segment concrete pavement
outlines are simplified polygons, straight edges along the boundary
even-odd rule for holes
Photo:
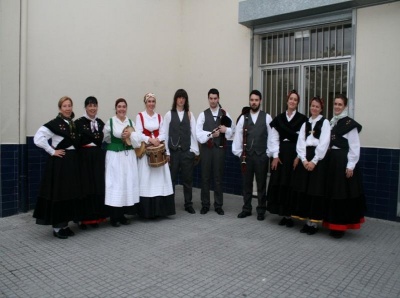
[[[267,214],[265,221],[257,221],[255,215],[242,219],[236,218],[242,207],[242,197],[225,194],[224,201],[225,215],[219,216],[212,209],[207,215],[200,215],[200,189],[194,189],[194,206],[197,214],[191,215],[183,210],[182,188],[178,186],[176,200],[177,215],[165,219],[145,220],[133,217],[131,225],[114,228],[108,222],[95,229],[80,231],[74,223],[69,225],[77,234],[65,240],[54,238],[50,227],[36,225],[31,212],[0,219],[0,297],[172,297],[383,297],[400,297],[400,223],[368,218],[360,231],[350,231],[341,239],[334,239],[328,236],[328,231],[321,229],[317,234],[310,236],[299,233],[302,223],[296,222],[295,228],[278,227],[279,217]]]

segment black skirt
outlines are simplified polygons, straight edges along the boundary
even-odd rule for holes
[[[75,150],[65,150],[65,154],[62,158],[53,156],[49,156],[43,176],[33,217],[37,219],[37,224],[50,225],[55,225],[77,219],[81,217],[82,209],[82,204],[84,200],[81,187],[79,170],[78,165],[78,157]]]
[[[175,208],[175,204],[174,195],[172,194],[167,196],[147,197],[140,197],[140,202],[137,207],[137,211],[140,217],[151,219],[158,217],[164,217],[176,214]]]
[[[327,158],[328,167],[327,168],[328,175],[327,184],[327,202],[325,206],[324,219],[323,225],[329,229],[334,230],[344,231],[348,229],[359,229],[364,220],[364,214],[366,209],[365,198],[363,188],[361,172],[357,164],[353,171],[353,175],[351,178],[347,178],[345,173],[348,160],[347,159],[348,149],[331,149]]]
[[[285,141],[280,143],[280,149],[279,158],[282,164],[278,164],[277,170],[271,170],[271,174],[268,187],[267,196],[267,209],[270,213],[279,215],[284,216],[291,216],[290,203],[290,196],[291,192],[290,189],[292,176],[294,171],[293,168],[293,162],[297,155],[296,148],[296,143]]]
[[[82,185],[82,190],[85,197],[85,206],[83,206],[82,217],[81,219],[86,223],[93,223],[97,220],[107,217],[106,209],[104,204],[105,192],[105,152],[100,147],[94,146],[95,147],[82,148],[78,151],[79,157],[80,173]]]
[[[318,162],[313,171],[307,171],[300,161],[293,174],[291,186],[292,184],[291,202],[290,206],[293,218],[306,219],[317,222],[322,220],[325,200],[326,178],[326,162],[324,158]],[[315,147],[307,147],[306,152],[306,159],[310,162],[315,155]]]

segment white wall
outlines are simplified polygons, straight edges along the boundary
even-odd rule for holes
[[[235,120],[240,113],[243,106],[248,104],[250,69],[250,46],[251,30],[238,23],[238,1],[226,0],[199,0],[182,1],[183,5],[182,18],[183,40],[182,45],[184,49],[183,56],[184,63],[179,68],[181,85],[188,91],[190,107],[197,117],[199,113],[208,107],[207,93],[210,88],[217,88],[220,92],[220,103]]]
[[[83,100],[91,94],[99,99],[99,116],[105,120],[114,114],[114,101],[123,96],[128,102],[128,113],[131,118],[144,109],[143,95],[150,91],[157,94],[157,109],[162,115],[171,107],[174,93],[179,87],[188,90],[192,110],[196,116],[207,107],[207,91],[213,87],[220,89],[222,105],[235,117],[239,112],[242,106],[247,103],[249,88],[250,30],[238,24],[238,1],[226,0],[213,1],[173,0],[36,0],[27,2],[26,30],[22,29],[22,37],[26,36],[26,63],[26,97],[27,105],[26,128],[28,136],[32,136],[41,125],[55,116],[58,112],[57,100],[66,94],[73,99],[76,117],[83,113]],[[5,12],[1,11],[2,30],[12,37],[2,35],[1,45],[8,48],[1,57],[13,71],[7,71],[6,79],[2,78],[2,85],[8,85],[7,96],[2,96],[2,142],[18,143],[19,66],[19,1],[0,0]],[[1,73],[5,73],[3,66]]]
[[[128,102],[128,115],[134,119],[137,113],[143,110],[143,95],[150,90],[158,95],[158,111],[165,112],[172,102],[172,95],[177,87],[178,67],[181,63],[181,23],[179,18],[181,7],[179,0],[164,1],[160,0],[70,0],[66,1],[37,0],[28,2],[28,65],[27,69],[28,119],[28,135],[33,135],[40,125],[54,117],[58,111],[57,100],[66,94],[74,100],[74,112],[79,117],[83,111],[83,100],[90,95],[98,97],[100,109],[99,116],[105,120],[114,114],[114,103],[117,98],[124,97]]]
[[[0,107],[0,143],[5,144],[14,143],[18,143],[19,135],[19,43],[20,13],[20,1],[10,0],[0,0]]]
[[[388,4],[365,8],[357,10],[356,62],[355,101],[355,119],[363,125],[363,130],[361,134],[361,143],[363,147],[396,148],[400,148],[400,100],[399,96],[400,76],[400,40],[399,36],[400,22],[400,1]]]

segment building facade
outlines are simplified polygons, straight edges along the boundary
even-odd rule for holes
[[[207,107],[207,91],[214,87],[220,89],[222,106],[235,118],[247,103],[249,90],[258,89],[264,93],[264,109],[274,116],[285,108],[285,94],[292,89],[298,89],[302,98],[300,110],[307,114],[308,100],[315,94],[327,99],[326,117],[332,116],[332,96],[340,92],[348,95],[350,102],[350,114],[364,126],[361,135],[361,164],[367,198],[368,216],[390,220],[399,219],[399,168],[400,142],[397,92],[400,42],[396,34],[400,24],[400,1],[333,1],[248,0],[244,1],[214,0],[193,1],[185,0],[116,0],[53,1],[49,0],[0,0],[0,177],[0,218],[33,209],[42,171],[48,156],[33,144],[33,135],[39,127],[57,114],[57,100],[66,94],[74,100],[74,111],[77,116],[83,114],[83,100],[90,95],[96,96],[100,103],[100,117],[104,120],[113,115],[114,102],[119,96],[128,99],[128,116],[134,120],[137,113],[144,110],[143,95],[150,91],[157,94],[157,111],[162,114],[170,109],[174,91],[182,87],[188,91],[191,110],[197,115]],[[229,141],[224,188],[227,193],[241,194],[241,182],[239,160],[230,153]],[[195,187],[200,185],[200,167],[195,167]]]

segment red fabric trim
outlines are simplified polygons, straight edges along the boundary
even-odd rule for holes
[[[156,139],[159,135],[159,129],[155,130],[152,132],[144,128],[144,119],[142,113],[139,113],[140,118],[142,123],[143,131],[143,135],[144,133],[147,137],[151,137],[152,133],[153,133],[153,134]],[[158,115],[159,124],[160,126],[161,121],[161,117],[159,113]]]
[[[349,229],[359,229],[361,228],[361,224],[365,222],[365,218],[363,217],[364,218],[360,218],[360,222],[359,223],[349,224],[335,224],[327,222],[324,221],[322,225],[330,230],[343,231],[345,231]]]
[[[104,218],[99,218],[101,219],[91,220],[84,220],[80,222],[83,224],[89,225],[92,224],[98,224],[106,221],[108,219]]]

